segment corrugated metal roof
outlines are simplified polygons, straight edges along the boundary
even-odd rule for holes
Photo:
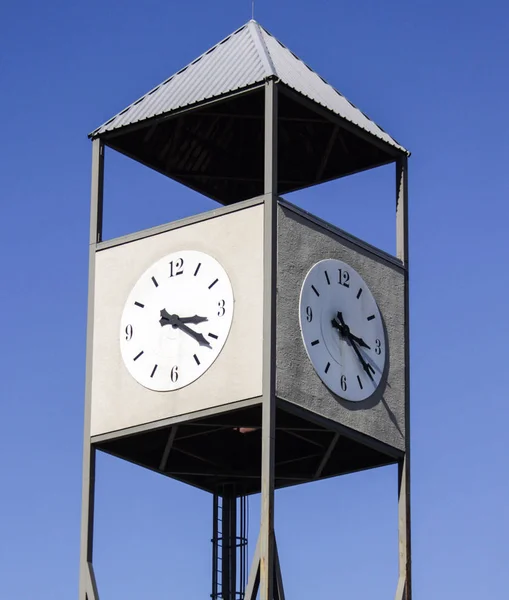
[[[384,131],[255,21],[251,20],[177,73],[129,106],[93,132],[91,138],[156,116],[160,116],[191,105],[252,86],[274,76],[289,87],[401,151],[407,151]]]

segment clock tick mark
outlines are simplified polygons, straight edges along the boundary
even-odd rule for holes
[[[218,339],[218,336],[212,333],[208,333],[208,336],[214,339]]]
[[[315,340],[311,342],[311,346],[314,346],[320,343],[320,340],[316,339],[318,340]]]
[[[151,278],[153,283],[154,283],[155,287],[158,287],[158,283],[156,279],[154,278],[156,277],[153,277]]]
[[[369,321],[375,319],[375,315],[371,315],[367,317],[368,322]]]
[[[194,273],[194,276],[198,276],[197,275],[200,269],[201,265],[201,263],[198,263],[198,264]]]
[[[132,359],[134,360],[132,361],[135,361],[144,354],[144,351],[142,351]]]
[[[313,284],[311,287],[312,289],[318,298],[320,295],[319,293]]]
[[[330,367],[330,362],[328,362],[325,368],[325,373],[327,374]]]
[[[134,304],[139,307],[144,308],[145,305],[139,302],[135,301]]]
[[[193,357],[195,360],[198,366],[199,364],[200,366],[200,362],[196,354],[194,354]]]
[[[364,289],[360,288],[356,296],[357,299],[359,299],[363,291],[363,290]]]
[[[208,289],[211,289],[218,281],[217,277],[208,287]]]
[[[152,371],[150,376],[152,379],[158,367],[157,363],[153,368],[154,369]]]
[[[326,280],[328,285],[330,285],[330,281],[329,276],[326,270],[324,272]]]
[[[362,381],[361,380],[359,376],[360,375],[357,375],[357,379],[361,390],[363,389]]]

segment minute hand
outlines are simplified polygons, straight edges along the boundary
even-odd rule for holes
[[[182,322],[180,320],[176,320],[175,325],[180,329],[187,334],[192,337],[198,342],[200,346],[205,346],[211,348],[210,344],[205,338],[202,334],[195,331],[187,326]]]
[[[372,366],[367,362],[365,360],[360,352],[354,339],[352,337],[351,339],[351,344],[359,359],[364,369],[372,381],[374,381],[371,371],[375,372]]]
[[[363,339],[358,337],[353,334],[352,333],[349,328],[348,329],[342,315],[342,312],[338,312],[337,315],[341,325],[344,330],[346,329],[346,334],[350,339],[355,341],[356,342],[362,347],[366,348],[367,349],[371,349],[371,348]]]

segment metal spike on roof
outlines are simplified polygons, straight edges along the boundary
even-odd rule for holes
[[[163,115],[260,84],[271,78],[275,78],[290,88],[402,152],[407,151],[384,131],[254,20],[248,23],[217,44],[174,75],[146,94],[91,133],[89,137],[98,137],[118,129],[152,118]]]

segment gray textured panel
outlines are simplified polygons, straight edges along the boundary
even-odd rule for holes
[[[401,268],[390,261],[323,227],[293,210],[280,206],[278,216],[278,259],[277,340],[277,396],[322,416],[330,419],[400,450],[405,448],[404,331],[404,276]],[[389,352],[386,385],[365,402],[355,403],[344,401],[333,395],[321,381],[308,358],[302,341],[299,323],[299,300],[302,283],[309,269],[317,262],[325,258],[337,258],[351,265],[363,277],[373,293],[384,318],[389,342]]]

